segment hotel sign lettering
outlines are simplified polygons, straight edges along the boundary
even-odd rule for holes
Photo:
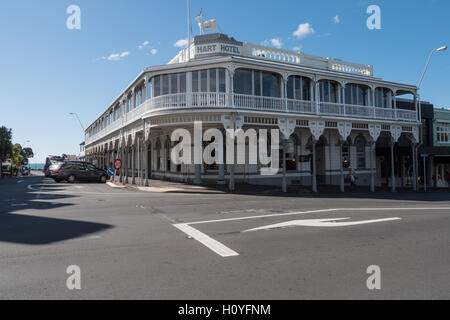
[[[213,44],[209,44],[199,45],[195,46],[195,54],[197,55],[218,54],[235,54],[240,55],[242,51],[242,46],[233,45],[221,43],[211,43]]]

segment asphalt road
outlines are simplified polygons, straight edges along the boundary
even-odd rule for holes
[[[153,193],[111,188],[100,184],[57,184],[41,176],[0,181],[0,298],[5,299],[450,299],[450,193],[414,194],[283,196],[220,194]],[[66,285],[67,268],[73,264],[81,269],[81,290],[69,290]],[[367,289],[367,268],[373,265],[380,267],[381,290]],[[316,219],[332,219],[324,222]]]

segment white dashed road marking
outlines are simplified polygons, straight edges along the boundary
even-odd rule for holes
[[[245,220],[275,217],[291,216],[327,212],[352,211],[439,211],[450,210],[450,207],[399,207],[395,208],[335,208],[297,212],[284,213],[261,215],[212,220],[190,222],[179,224],[173,224],[173,226],[201,243],[216,253],[223,257],[228,257],[240,255],[237,252],[227,247],[221,243],[213,239],[207,235],[192,227],[194,225]],[[331,227],[337,227],[363,225],[363,224],[384,222],[397,221],[403,219],[398,217],[391,218],[348,222],[335,222],[337,221],[346,220],[351,218],[336,218],[324,219],[298,220],[257,228],[247,230],[242,232],[247,232],[265,229],[270,229],[282,227],[293,226]]]
[[[219,255],[223,257],[227,257],[238,256],[239,254],[233,250],[227,247],[221,243],[213,239],[207,235],[192,227],[186,224],[175,224],[174,226],[191,237],[204,245]]]

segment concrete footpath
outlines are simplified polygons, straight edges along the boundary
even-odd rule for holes
[[[315,195],[309,186],[289,186],[287,194],[282,192],[281,187],[273,186],[254,185],[246,184],[236,184],[235,191],[230,191],[227,184],[223,185],[215,184],[207,184],[197,185],[172,181],[151,179],[149,181],[149,187],[129,184],[123,184],[116,182],[108,182],[108,185],[113,188],[125,188],[138,191],[164,193],[199,193],[222,194],[242,194],[247,195],[260,194],[283,196]],[[317,195],[343,195],[347,194],[358,195],[358,194],[365,195],[371,194],[369,187],[347,187],[344,193],[340,192],[339,186],[319,186]],[[426,193],[449,193],[450,190],[445,188],[428,188]],[[397,188],[396,194],[418,194],[410,188],[409,188]],[[393,194],[388,186],[387,187],[377,188],[375,194]],[[424,193],[422,187],[420,193]]]

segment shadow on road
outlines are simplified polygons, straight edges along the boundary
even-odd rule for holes
[[[318,186],[318,193],[313,193],[310,187],[296,186],[288,186],[288,193],[283,193],[280,187],[258,185],[240,184],[236,184],[235,191],[231,192],[226,185],[208,184],[203,184],[201,189],[196,189],[199,187],[191,184],[162,181],[152,181],[151,186],[157,185],[179,188],[179,190],[171,190],[164,193],[183,194],[230,194],[260,197],[279,197],[296,198],[339,199],[362,199],[416,201],[433,202],[445,202],[450,201],[450,192],[446,189],[431,189],[428,193],[420,192],[415,192],[409,188],[399,188],[394,194],[387,188],[377,188],[375,193],[369,192],[368,187],[358,187],[351,189],[347,188],[344,194],[339,191],[339,187],[331,186]]]
[[[45,185],[45,189],[50,191],[44,192],[40,197],[36,197],[36,191],[28,189],[25,185],[19,186],[15,184],[2,183],[0,186],[0,242],[6,242],[33,245],[44,245],[86,236],[114,227],[110,225],[90,222],[69,220],[52,217],[46,217],[38,216],[39,212],[49,214],[48,210],[57,213],[57,209],[73,206],[75,203],[59,202],[57,201],[78,197],[73,195],[51,193],[57,191],[62,190],[62,188],[55,184],[43,184],[41,179],[33,179],[36,188]],[[19,214],[25,210],[34,215],[24,214]]]

